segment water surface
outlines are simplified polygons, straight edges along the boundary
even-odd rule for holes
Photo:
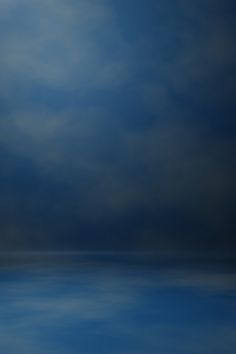
[[[193,354],[218,353],[231,354],[236,353],[236,280],[235,273],[232,267],[203,262],[190,263],[164,260],[147,262],[139,257],[104,256],[86,255],[35,255],[23,255],[1,256],[0,279],[0,353],[9,354],[47,354],[51,353],[64,354],[91,354],[95,353],[104,354]]]

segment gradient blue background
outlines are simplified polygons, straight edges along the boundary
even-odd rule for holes
[[[235,2],[227,0],[160,1],[64,0],[2,0],[0,4],[0,159],[1,163],[0,178],[0,246],[2,250],[141,250],[176,251],[180,250],[226,252],[235,251],[235,231],[234,212],[236,172],[235,167],[235,73],[236,48],[235,43]]]
[[[235,196],[236,106],[236,1],[227,0],[0,0],[0,354],[234,354],[236,350]],[[74,250],[88,253],[56,253]]]

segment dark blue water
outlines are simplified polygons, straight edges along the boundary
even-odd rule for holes
[[[95,353],[108,354],[210,354],[236,354],[236,277],[232,267],[207,263],[165,262],[142,262],[130,257],[126,259],[110,256],[105,259],[93,256],[74,257],[70,255],[53,257],[31,256],[1,256],[0,279],[0,354],[47,354],[51,353],[64,354],[91,354]]]

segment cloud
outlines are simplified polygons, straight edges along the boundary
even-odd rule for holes
[[[37,182],[39,188],[46,188],[45,180],[51,190],[54,183],[59,189],[57,193],[62,204],[56,207],[53,201],[47,198],[49,208],[63,214],[68,207],[72,218],[82,220],[86,223],[102,223],[103,226],[113,220],[124,225],[123,232],[128,226],[125,220],[133,220],[132,213],[144,213],[142,218],[133,227],[139,247],[143,247],[157,239],[157,245],[164,239],[168,240],[172,231],[169,227],[162,229],[163,221],[158,216],[166,212],[175,215],[175,209],[180,219],[192,218],[192,226],[185,226],[198,233],[199,229],[208,230],[216,235],[220,232],[224,232],[231,208],[230,204],[235,194],[234,182],[235,172],[230,156],[235,141],[214,139],[200,139],[201,131],[197,132],[192,124],[178,123],[154,124],[149,128],[139,131],[128,131],[121,127],[114,112],[104,109],[93,107],[57,114],[45,110],[41,115],[33,110],[20,112],[19,110],[0,123],[1,129],[0,140],[5,147],[17,160],[25,158],[40,177]],[[37,205],[46,205],[35,192],[30,196],[25,189],[33,210],[38,209]],[[151,215],[158,220],[159,226],[154,226],[152,219]],[[145,220],[144,216],[149,214],[151,218]],[[66,191],[68,200],[63,200]],[[10,201],[9,194],[4,200]],[[178,226],[173,226],[175,234]],[[139,225],[143,218],[144,225]],[[27,233],[24,228],[25,234],[30,234],[30,229]],[[44,192],[41,198],[46,198]],[[140,241],[143,237],[144,244]],[[44,233],[48,235],[45,228]],[[49,226],[46,222],[45,227]]]
[[[79,90],[85,90],[89,88],[105,88],[126,82],[127,74],[126,64],[119,53],[124,45],[113,23],[113,14],[106,2],[98,0],[94,1],[87,1],[81,0],[76,2],[70,1],[31,1],[25,0],[20,4],[16,1],[2,4],[5,21],[5,33],[1,45],[2,54],[0,63],[3,77],[2,76],[1,92],[9,97],[18,85],[19,90],[29,89],[35,85],[42,85],[54,89],[70,90],[73,88]],[[114,52],[110,56],[105,53],[110,50]]]

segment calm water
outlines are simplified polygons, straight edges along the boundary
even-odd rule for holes
[[[195,264],[166,261],[145,263],[134,259],[120,259],[110,256],[105,259],[84,256],[80,258],[71,256],[43,257],[39,255],[30,256],[1,256],[0,279],[0,354],[47,354],[51,353],[64,354],[91,354],[95,353],[108,354],[199,354],[209,353],[216,354],[236,354],[236,274],[231,267],[207,263]]]

